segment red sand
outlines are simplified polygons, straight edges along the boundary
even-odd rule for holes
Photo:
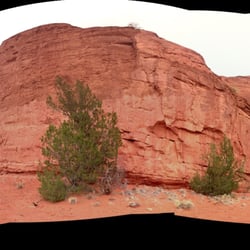
[[[11,222],[30,222],[53,221],[78,220],[92,218],[100,218],[118,215],[142,213],[165,213],[174,212],[175,214],[189,217],[231,222],[246,223],[250,223],[250,193],[233,193],[232,196],[209,197],[198,194],[190,190],[182,189],[165,189],[158,187],[151,187],[143,185],[138,186],[128,185],[125,187],[115,189],[110,195],[101,195],[97,194],[87,195],[80,194],[76,195],[76,203],[70,203],[68,199],[61,202],[53,203],[43,200],[38,191],[40,184],[35,175],[9,175],[0,175],[0,224]],[[190,208],[182,208],[178,207],[179,203],[184,205],[185,201],[192,203]],[[140,204],[136,207],[131,207],[130,204]]]

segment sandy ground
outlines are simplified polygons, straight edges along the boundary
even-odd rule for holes
[[[137,186],[129,185],[117,188],[109,195],[90,194],[88,195],[79,194],[66,200],[61,202],[53,203],[43,200],[38,191],[40,184],[35,175],[9,175],[0,175],[0,224],[11,222],[31,222],[77,220],[106,217],[119,215],[130,214],[169,213],[173,212],[177,215],[219,221],[243,223],[250,223],[250,193],[234,193],[230,196],[208,197],[186,189],[165,189],[158,187],[153,187],[142,185]]]

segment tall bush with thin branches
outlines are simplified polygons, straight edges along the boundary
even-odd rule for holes
[[[117,163],[118,149],[121,144],[121,139],[120,132],[117,126],[117,116],[115,112],[105,113],[102,107],[102,103],[92,92],[88,85],[83,84],[81,81],[76,81],[74,88],[60,77],[56,78],[56,89],[57,99],[55,102],[50,95],[47,99],[48,106],[57,111],[62,113],[66,118],[57,128],[54,124],[50,124],[44,136],[41,137],[42,147],[42,153],[46,160],[41,165],[41,171],[37,174],[41,182],[40,193],[46,198],[45,186],[48,185],[48,178],[50,178],[50,186],[57,185],[63,189],[65,185],[67,192],[62,195],[56,196],[63,200],[68,192],[73,192],[82,191],[92,184],[98,183],[97,180],[108,172],[114,174],[117,169]]]

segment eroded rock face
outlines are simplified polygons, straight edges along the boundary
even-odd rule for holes
[[[118,112],[118,125],[122,133],[123,145],[119,151],[119,166],[125,168],[129,181],[153,185],[157,184],[168,187],[186,187],[192,175],[197,171],[203,171],[205,168],[202,156],[208,149],[211,142],[219,142],[225,134],[231,139],[238,159],[246,158],[245,170],[248,175],[250,171],[249,163],[250,159],[249,145],[250,137],[250,107],[247,99],[230,88],[227,78],[215,75],[206,65],[202,57],[193,51],[160,38],[154,33],[129,27],[100,27],[83,29],[65,24],[52,24],[42,26],[20,33],[3,42],[0,48],[0,75],[1,81],[0,104],[0,173],[36,171],[40,160],[42,160],[40,138],[50,123],[59,123],[62,117],[47,108],[46,103],[47,94],[53,95],[55,77],[60,74],[74,84],[77,79],[88,83],[93,92],[102,100],[104,110]]]

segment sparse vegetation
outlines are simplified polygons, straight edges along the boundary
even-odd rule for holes
[[[73,88],[64,80],[60,76],[56,80],[57,102],[53,101],[51,96],[48,97],[47,104],[53,109],[63,113],[67,119],[62,122],[58,128],[51,123],[44,136],[41,137],[42,147],[42,154],[46,159],[41,166],[38,176],[41,183],[40,192],[44,199],[54,201],[64,200],[67,194],[84,191],[92,191],[92,186],[96,184],[100,186],[105,184],[105,186],[100,188],[109,194],[112,190],[112,181],[117,171],[117,161],[118,149],[121,144],[121,139],[120,132],[117,126],[117,117],[116,113],[105,113],[102,108],[102,103],[91,91],[89,87],[78,80]]]
[[[211,143],[210,151],[205,157],[208,166],[205,174],[201,177],[198,173],[191,179],[190,186],[195,192],[213,196],[227,194],[231,194],[232,191],[237,190],[239,182],[240,182],[243,176],[243,170],[244,164],[239,162],[235,160],[233,148],[229,139],[225,136],[220,144],[219,151],[216,147],[215,144]]]
[[[128,25],[128,27],[133,27],[135,29],[140,29],[139,24],[135,22],[130,22]]]

